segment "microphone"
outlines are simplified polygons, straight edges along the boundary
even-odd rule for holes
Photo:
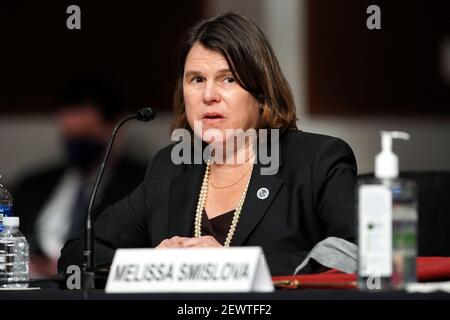
[[[112,133],[102,162],[95,181],[90,198],[85,227],[85,238],[83,256],[84,256],[83,277],[83,289],[95,289],[95,273],[96,271],[94,245],[94,226],[92,220],[92,212],[97,192],[106,167],[115,138],[118,131],[123,124],[130,120],[135,119],[146,122],[153,120],[156,116],[156,114],[152,108],[148,107],[136,111],[137,112],[124,118],[117,124]]]
[[[156,113],[150,107],[146,107],[146,108],[141,109],[136,112],[137,118],[140,121],[144,121],[146,122],[152,120],[156,117]]]

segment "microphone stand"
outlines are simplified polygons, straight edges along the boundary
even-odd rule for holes
[[[120,127],[128,121],[134,119],[141,121],[148,121],[152,120],[156,117],[156,113],[151,108],[147,107],[138,111],[134,114],[126,117],[117,124],[113,131],[102,162],[95,181],[89,202],[84,235],[85,237],[83,254],[84,258],[82,284],[82,288],[86,290],[95,288],[95,280],[97,271],[95,261],[94,238],[94,225],[92,219],[92,212],[96,195],[108,161],[115,138]]]

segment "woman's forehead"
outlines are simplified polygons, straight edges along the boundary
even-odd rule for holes
[[[201,45],[201,44],[196,43],[190,50],[186,58],[185,65],[185,73],[192,72],[218,72],[229,71],[229,66],[227,61],[224,56],[220,53],[216,51],[208,49]]]

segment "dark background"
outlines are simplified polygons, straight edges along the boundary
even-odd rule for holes
[[[56,96],[65,81],[80,74],[97,74],[111,79],[122,90],[125,111],[148,105],[160,110],[170,110],[174,77],[175,47],[183,31],[201,18],[207,16],[207,3],[203,0],[175,1],[131,1],[91,1],[32,1],[1,2],[0,7],[0,31],[2,46],[0,53],[2,64],[0,83],[0,111],[11,113],[39,113],[54,110]],[[307,68],[309,112],[313,115],[375,115],[450,116],[450,87],[440,75],[440,47],[444,38],[450,35],[450,1],[402,0],[349,0],[343,1],[308,0],[306,4],[307,12]],[[381,6],[382,30],[369,30],[365,27],[367,18],[366,9],[371,3]],[[66,7],[75,3],[81,7],[81,30],[67,30],[66,25]]]
[[[183,1],[168,0],[162,1],[0,1],[1,68],[0,85],[0,108],[1,112],[24,113],[44,113],[54,109],[56,97],[64,82],[72,77],[84,74],[91,74],[109,78],[120,87],[125,103],[124,110],[134,110],[145,105],[149,105],[157,109],[171,109],[171,103],[175,66],[175,46],[183,31],[204,15],[204,2],[199,0],[195,1]],[[81,9],[81,30],[69,30],[66,26],[66,19],[71,15],[66,13],[67,6],[77,4]]]
[[[308,46],[309,66],[308,73],[309,85],[308,89],[310,113],[323,115],[342,114],[352,116],[366,115],[415,116],[450,116],[450,85],[443,80],[440,73],[440,48],[442,40],[450,37],[450,1],[400,0],[349,0],[343,1],[309,0],[307,9],[309,18],[308,27]],[[381,30],[370,30],[366,28],[366,20],[370,14],[364,14],[368,6],[373,4],[378,5],[381,9]]]

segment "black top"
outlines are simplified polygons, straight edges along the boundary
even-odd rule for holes
[[[230,211],[219,215],[213,218],[209,219],[206,212],[204,208],[202,216],[201,232],[202,236],[205,235],[210,235],[214,237],[220,244],[224,245],[227,236],[234,216],[235,210]]]
[[[339,237],[351,241],[355,241],[355,206],[356,164],[354,155],[350,147],[340,139],[323,135],[307,133],[290,129],[280,136],[279,166],[274,168],[267,174],[262,174],[262,165],[258,157],[252,173],[247,193],[235,234],[231,242],[231,246],[262,246],[272,275],[291,275],[315,244],[330,236]],[[171,159],[173,144],[159,151],[149,168],[141,185],[127,197],[106,209],[95,222],[96,241],[95,251],[97,264],[107,264],[111,262],[116,248],[156,247],[163,240],[175,236],[190,237],[194,226],[194,220],[198,199],[206,164],[174,164]],[[83,265],[83,239],[81,235],[75,239],[66,243],[58,263],[58,269],[64,273],[68,265]],[[311,272],[312,268],[304,271]]]

